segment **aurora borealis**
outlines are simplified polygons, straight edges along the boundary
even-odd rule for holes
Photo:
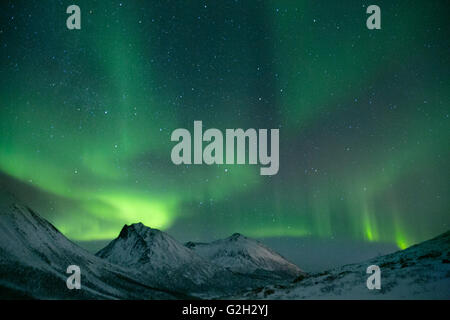
[[[450,221],[449,180],[450,31],[445,0],[411,4],[407,1],[377,1],[382,13],[382,30],[368,30],[365,26],[367,1],[293,1],[77,1],[2,1],[0,8],[0,184],[27,200],[67,236],[75,240],[97,240],[115,238],[123,225],[138,222],[193,240],[224,237],[238,231],[254,238],[293,237],[345,238],[359,241],[391,243],[403,248],[448,230]],[[256,165],[174,165],[169,158],[173,144],[169,137],[176,128],[191,128],[194,120],[201,120],[206,128],[276,128],[280,130],[280,169],[275,176],[261,176]],[[82,30],[67,30],[65,8],[74,3],[81,7]]]

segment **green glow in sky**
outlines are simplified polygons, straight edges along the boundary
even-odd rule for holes
[[[156,2],[129,1],[122,3],[79,1],[83,16],[82,31],[68,31],[65,27],[65,4],[55,4],[52,10],[44,11],[37,5],[19,5],[2,10],[1,19],[9,22],[0,28],[0,169],[5,184],[26,199],[72,240],[110,239],[116,236],[123,225],[138,222],[188,238],[216,238],[239,232],[254,237],[300,237],[313,236],[325,239],[348,238],[360,241],[394,243],[401,249],[447,230],[449,225],[449,100],[448,19],[436,3],[423,3],[412,6],[382,2],[383,30],[369,31],[365,26],[365,11],[360,4],[345,7],[336,2],[289,1],[210,3],[206,8],[202,2],[161,4]],[[272,177],[260,177],[258,165],[175,166],[170,162],[171,132],[180,127],[192,129],[194,120],[201,120],[206,128],[280,128],[280,172]]]

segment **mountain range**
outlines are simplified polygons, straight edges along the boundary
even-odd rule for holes
[[[258,242],[242,236],[238,237],[234,236],[223,240],[223,250],[217,251],[223,253],[225,263],[221,264],[218,255],[212,258],[199,254],[188,245],[183,245],[169,235],[159,230],[147,227],[140,223],[124,226],[119,235],[104,248],[94,255],[78,246],[69,240],[52,225],[27,206],[23,205],[12,194],[0,193],[0,200],[0,297],[51,299],[176,299],[188,297],[216,297],[249,289],[266,284],[269,280],[284,279],[291,279],[304,273],[300,269]],[[81,268],[83,290],[67,290],[65,282],[68,276],[65,269],[70,265],[77,265]],[[215,242],[212,247],[217,248],[219,242]],[[247,265],[252,267],[245,271]]]
[[[421,298],[450,299],[450,232],[401,251],[371,259],[362,263],[351,264],[323,272],[308,274],[282,256],[255,240],[236,233],[229,237],[208,243],[190,242],[183,244],[164,232],[138,223],[124,226],[117,237],[95,255],[74,244],[45,219],[9,193],[0,191],[0,299],[195,299],[199,298],[282,299],[407,299]],[[78,265],[81,270],[81,290],[70,290],[66,288],[67,270],[68,265]],[[368,265],[378,265],[381,270],[381,290],[368,290],[366,286]]]

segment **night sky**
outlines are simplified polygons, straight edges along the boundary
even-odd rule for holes
[[[238,232],[260,239],[314,237],[323,241],[343,240],[361,243],[388,243],[402,249],[448,230],[450,225],[449,181],[450,28],[447,1],[375,1],[130,1],[1,1],[0,9],[0,184],[27,202],[72,240],[86,241],[110,239],[117,236],[123,225],[138,222],[164,230],[181,240],[212,240]],[[280,129],[280,169],[276,176],[259,175],[260,165],[174,165],[169,157],[175,143],[170,141],[172,130],[185,127],[193,133],[193,120],[201,120],[205,128],[255,128]],[[67,30],[66,7],[75,3],[81,7],[81,30]],[[368,30],[366,8],[371,3],[381,7],[382,30]]]

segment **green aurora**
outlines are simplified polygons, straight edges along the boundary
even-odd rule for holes
[[[112,239],[123,225],[137,222],[193,238],[216,238],[238,232],[254,237],[293,237],[348,238],[360,241],[393,243],[402,249],[449,229],[449,173],[450,33],[445,1],[420,2],[413,6],[407,1],[377,1],[382,11],[382,30],[368,30],[365,25],[367,2],[350,1],[344,6],[339,2],[321,1],[148,1],[76,1],[82,12],[82,29],[70,31],[65,26],[67,2],[4,2],[0,6],[0,169],[6,186],[25,197],[36,193],[29,201],[68,237],[77,240]],[[193,120],[202,120],[206,128],[280,128],[280,172],[274,176],[259,176],[259,165],[175,166],[170,160],[170,133],[177,128],[193,129]]]

